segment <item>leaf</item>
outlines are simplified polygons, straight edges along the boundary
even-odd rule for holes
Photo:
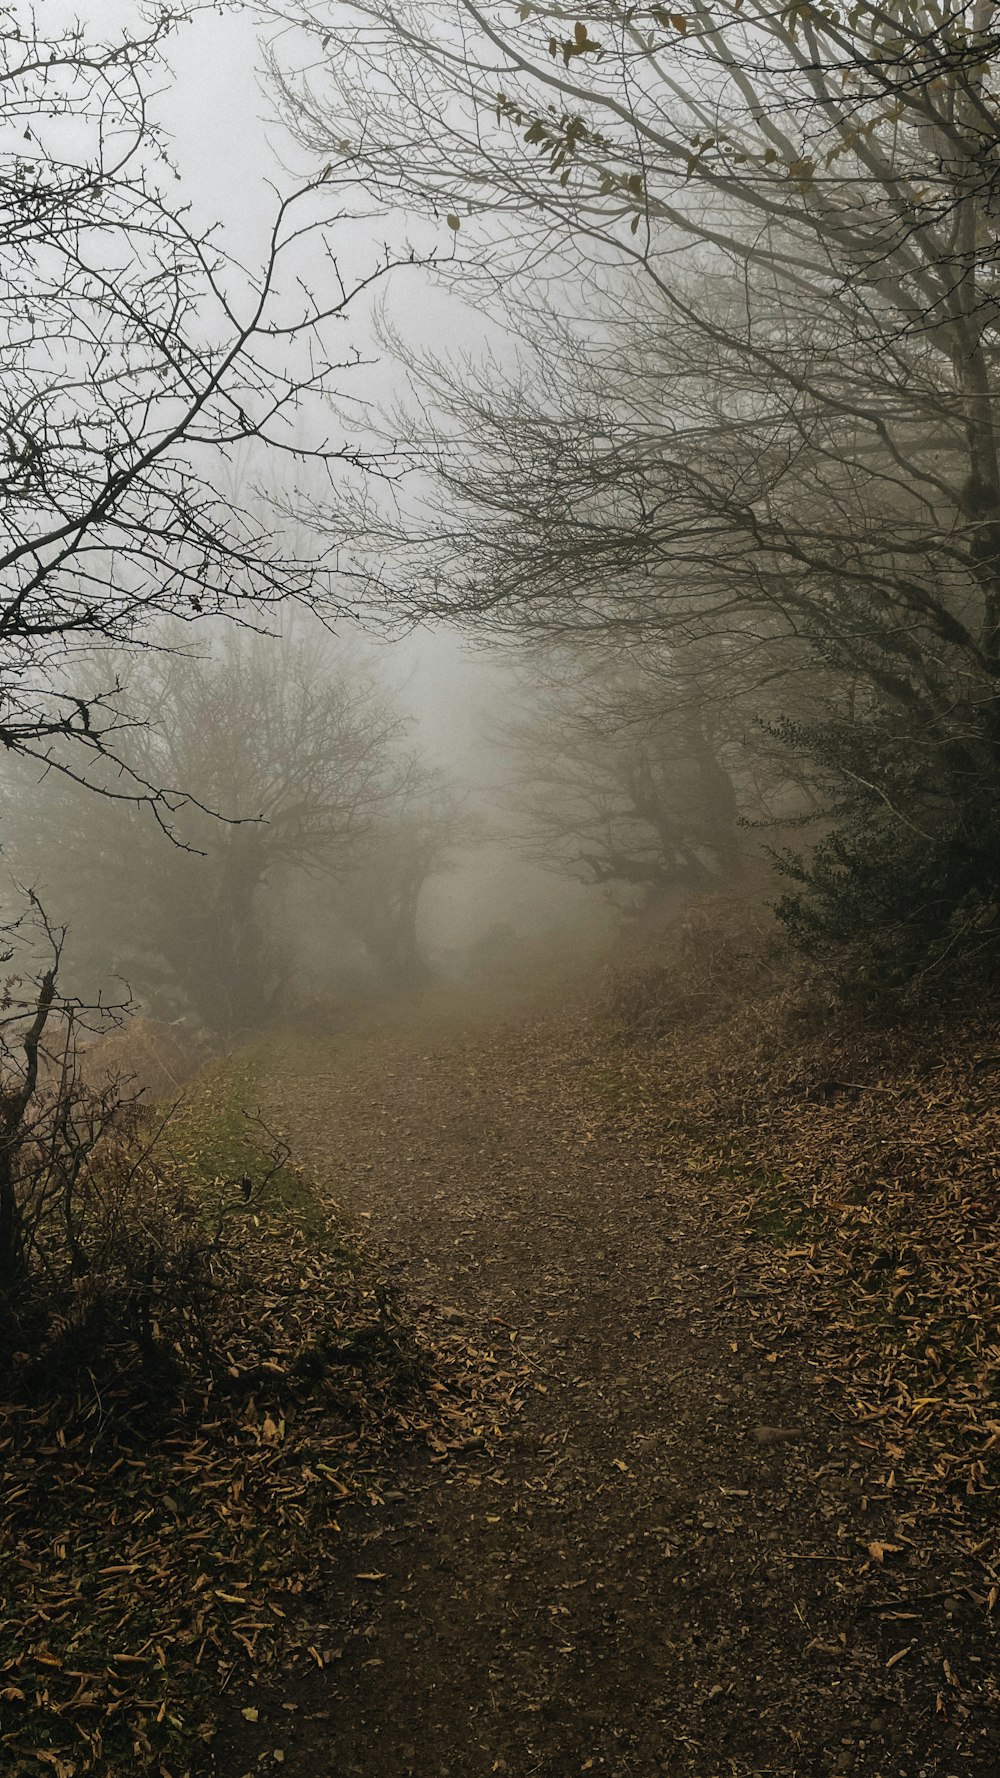
[[[447,227],[454,232],[458,231],[460,227],[460,219],[458,215],[454,213],[449,213],[446,218]]]
[[[368,1582],[379,1582],[388,1578],[387,1573],[380,1571],[359,1572],[355,1579]]]
[[[242,1707],[241,1714],[244,1719],[251,1723],[257,1723],[259,1719],[259,1711],[257,1707],[252,1706]]]
[[[808,186],[812,181],[813,174],[815,170],[815,161],[810,157],[806,156],[797,159],[789,163],[787,171],[789,178],[804,186]]]
[[[881,1564],[887,1554],[902,1553],[903,1545],[881,1541],[876,1539],[871,1541],[867,1546],[868,1552],[874,1560]]]

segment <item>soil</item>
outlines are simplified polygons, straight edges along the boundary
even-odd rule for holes
[[[271,1769],[316,1778],[577,1778],[683,1778],[949,1778],[1000,1770],[996,1717],[980,1705],[989,1664],[977,1609],[934,1573],[890,1581],[870,1547],[893,1534],[891,1503],[877,1483],[872,1442],[849,1418],[842,1388],[812,1362],[810,1303],[763,1280],[735,1188],[680,1161],[676,1150],[617,1114],[602,1060],[572,1007],[557,1017],[512,1019],[495,1031],[480,1023],[275,1044],[266,1068],[265,1107],[356,1228],[368,1229],[405,1303],[479,1345],[505,1337],[522,1384],[519,1407],[457,1455],[401,1445],[384,1504],[344,1516],[342,1552],[317,1606],[326,1664],[261,1702],[256,1723],[236,1717],[215,1750],[225,1777]]]

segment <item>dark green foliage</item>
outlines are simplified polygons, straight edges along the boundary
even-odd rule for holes
[[[929,988],[939,995],[957,980],[993,978],[1000,970],[1000,755],[970,723],[964,735],[913,731],[902,720],[881,715],[863,722],[832,722],[811,728],[785,723],[776,732],[798,755],[813,758],[826,793],[827,831],[807,853],[773,854],[778,870],[796,886],[776,903],[776,912],[800,950],[832,963],[843,990],[875,1001],[917,997]]]

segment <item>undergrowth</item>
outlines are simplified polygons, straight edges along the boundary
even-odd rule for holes
[[[385,1452],[399,1436],[433,1438],[436,1450],[469,1437],[467,1406],[454,1370],[408,1318],[371,1263],[330,1224],[319,1183],[307,1180],[255,1109],[258,1058],[253,1053],[210,1065],[164,1128],[148,1115],[93,1152],[89,1215],[111,1217],[115,1233],[101,1268],[81,1274],[35,1308],[8,1304],[0,1444],[0,1765],[14,1778],[156,1772],[179,1778],[208,1762],[220,1695],[251,1710],[255,1688],[302,1664],[321,1667],[335,1656],[337,1626],[315,1621],[318,1578],[335,1553],[342,1509],[352,1501],[378,1501]],[[93,1227],[82,1224],[82,1236],[96,1252]]]
[[[155,1149],[169,1165],[182,1169],[208,1196],[227,1186],[238,1186],[247,1216],[254,1216],[264,1193],[268,1207],[280,1209],[300,1228],[315,1239],[324,1239],[328,1233],[323,1205],[279,1135],[272,1131],[260,1113],[260,1079],[264,1047],[262,1040],[235,1055],[212,1059],[174,1102]]]

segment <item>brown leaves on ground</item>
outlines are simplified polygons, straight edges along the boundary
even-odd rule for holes
[[[444,1036],[274,1046],[268,1070],[269,1111],[335,1169],[345,1202],[387,1238],[419,1290],[459,1305],[473,1322],[500,1311],[538,1367],[518,1432],[485,1472],[425,1485],[419,1513],[406,1503],[368,1518],[356,1567],[387,1578],[355,1587],[343,1660],[304,1689],[288,1754],[305,1773],[324,1763],[370,1778],[393,1772],[593,1773],[802,1778],[996,1772],[1000,1703],[988,1657],[995,1636],[982,1571],[957,1565],[945,1521],[917,1523],[913,1495],[853,1395],[861,1346],[882,1362],[853,1320],[838,1273],[815,1279],[798,1198],[781,1194],[807,1152],[810,1113],[831,1103],[808,1084],[827,1080],[834,1027],[798,1017],[758,933],[699,909],[692,959],[619,973],[603,1007],[566,993],[550,1017]],[[249,1736],[234,1755],[233,1778],[252,1766],[262,1747]],[[769,1130],[782,1173],[755,1158]],[[630,1018],[635,989],[642,990],[641,1031]],[[274,1699],[265,1733],[286,1706]]]
[[[200,1334],[203,1354],[151,1376],[131,1349],[104,1349],[100,1375],[86,1369],[73,1388],[43,1388],[31,1368],[15,1365],[0,1412],[0,1763],[13,1777],[155,1770],[167,1778],[195,1769],[213,1735],[219,1695],[252,1700],[256,1684],[329,1660],[336,1631],[316,1622],[310,1606],[340,1531],[340,1516],[356,1502],[378,1502],[394,1441],[415,1438],[444,1453],[490,1437],[519,1388],[509,1357],[398,1315],[390,1293],[354,1255],[346,1257],[278,1221],[248,1221],[238,1245],[236,1273],[224,1279]]]
[[[704,1173],[707,1191],[739,1195],[763,1288],[751,1308],[764,1329],[788,1319],[790,1291],[800,1293],[810,1332],[801,1355],[837,1392],[839,1410],[883,1461],[880,1486],[895,1503],[898,1536],[915,1562],[944,1562],[984,1609],[993,1611],[1000,1582],[1000,1532],[993,1503],[1000,1477],[1000,1009],[986,1002],[917,1017],[891,1030],[816,1005],[815,988],[773,955],[760,918],[714,902],[689,917],[676,956],[649,972],[639,965],[617,977],[608,1004],[619,1031],[631,1037],[615,1087],[622,1130],[659,1128],[661,1151]]]
[[[204,1359],[155,1384],[130,1360],[58,1393],[11,1385],[0,1440],[5,1595],[0,1610],[0,1748],[16,1778],[154,1769],[176,1778],[201,1765],[220,1709],[270,1741],[277,1712],[298,1696],[320,1706],[299,1769],[329,1758],[334,1729],[361,1770],[380,1771],[380,1735],[423,1778],[429,1734],[438,1753],[475,1728],[477,1770],[522,1770],[529,1741],[562,1749],[552,1771],[655,1770],[661,1748],[671,1771],[894,1771],[926,1747],[928,1771],[995,1770],[997,1690],[983,1653],[998,1607],[997,1467],[1000,1438],[997,1020],[988,1004],[887,1033],[823,1011],[787,974],[756,920],[710,904],[693,915],[661,964],[618,971],[603,1007],[565,1006],[549,1021],[430,1049],[426,1039],[275,1051],[269,1062],[277,1104],[382,1239],[387,1225],[420,1293],[461,1307],[405,1313],[383,1278],[317,1236],[247,1221],[240,1288],[221,1291]],[[385,1678],[406,1666],[429,1699],[420,1747],[411,1748],[413,1699],[388,1697]],[[420,1513],[400,1493],[403,1439],[423,1449]],[[499,1445],[496,1430],[529,1393],[520,1439]],[[455,1455],[480,1448],[489,1460],[464,1488]],[[332,1560],[349,1543],[359,1616]],[[615,1737],[646,1759],[616,1766]]]

